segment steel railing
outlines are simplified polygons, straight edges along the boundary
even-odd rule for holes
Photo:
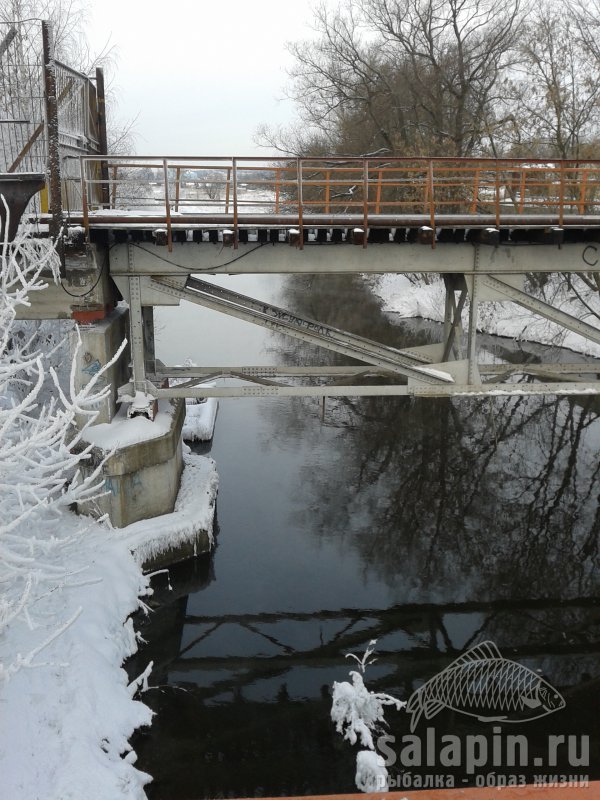
[[[125,222],[135,225],[165,225],[170,244],[174,227],[230,226],[236,243],[242,227],[267,225],[298,226],[302,242],[302,227],[310,225],[377,227],[408,225],[455,226],[491,225],[600,225],[600,161],[555,161],[523,159],[366,158],[176,157],[112,156],[104,159],[82,156],[80,174],[83,222],[85,226]]]

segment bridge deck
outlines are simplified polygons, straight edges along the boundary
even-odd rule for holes
[[[82,157],[76,190],[72,187],[69,196],[80,195],[81,207],[70,210],[69,219],[89,229],[142,230],[164,227],[171,247],[174,233],[184,231],[228,229],[235,247],[248,228],[296,230],[300,248],[307,239],[306,229],[313,228],[319,241],[340,240],[335,230],[360,228],[364,231],[386,229],[390,239],[402,229],[552,228],[600,228],[600,161],[541,161],[518,159],[424,159],[363,157],[308,158],[238,157],[89,157]],[[385,234],[371,236],[372,241],[385,241]],[[366,247],[369,240],[365,235],[359,242]],[[435,245],[435,236],[426,241]]]

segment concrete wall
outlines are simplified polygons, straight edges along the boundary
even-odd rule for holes
[[[80,504],[79,511],[97,516],[107,512],[114,527],[124,527],[134,522],[172,512],[178,492],[183,465],[181,432],[185,415],[185,403],[178,401],[173,416],[170,430],[161,437],[118,449],[104,464],[103,473],[105,495],[92,503]],[[96,447],[93,452],[93,462],[88,468],[88,472],[106,455]]]
[[[71,334],[71,351],[76,361],[76,382],[77,388],[87,385],[102,367],[109,362],[123,341],[129,338],[129,314],[126,306],[120,305],[104,319],[85,325],[79,325],[79,329]],[[116,412],[117,388],[129,380],[129,346],[128,345],[117,362],[100,378],[96,387],[100,389],[110,384],[110,392],[108,400],[99,407],[100,414],[96,423],[110,422]],[[82,344],[78,347],[79,336]]]
[[[98,317],[104,316],[114,307],[117,297],[117,290],[109,274],[107,248],[90,245],[86,248],[68,250],[66,257],[66,275],[57,285],[50,274],[43,276],[48,285],[43,291],[32,292],[29,299],[31,303],[30,307],[21,306],[18,310],[18,319],[58,319],[77,318],[78,313],[93,313]]]

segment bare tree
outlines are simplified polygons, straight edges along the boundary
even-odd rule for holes
[[[518,31],[523,16],[519,0],[369,0],[350,1],[333,13],[322,5],[316,12],[316,29],[321,33],[319,40],[289,45],[296,62],[291,74],[293,82],[290,93],[298,105],[300,116],[320,146],[327,145],[330,152],[364,153],[384,149],[393,154],[462,156],[481,151],[487,145],[491,133],[512,119],[510,114],[498,116],[504,90],[502,79],[516,59]],[[278,142],[276,134],[262,129],[262,141]],[[309,133],[301,138],[310,141]]]
[[[600,50],[595,37],[591,32],[593,22],[597,33],[600,28],[600,16],[592,17],[592,9],[579,7],[578,1],[563,0],[561,4],[542,2],[533,8],[524,27],[521,43],[521,64],[517,72],[518,78],[512,84],[512,98],[515,105],[518,137],[514,151],[518,154],[567,158],[590,157],[590,143],[597,139],[600,120]]]

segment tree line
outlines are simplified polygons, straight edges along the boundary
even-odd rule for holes
[[[315,11],[316,39],[289,44],[294,60],[288,91],[298,110],[298,123],[284,130],[262,126],[256,137],[261,144],[292,155],[375,154],[402,156],[492,156],[588,159],[600,155],[600,0],[402,0],[344,0],[335,10],[323,2]]]

